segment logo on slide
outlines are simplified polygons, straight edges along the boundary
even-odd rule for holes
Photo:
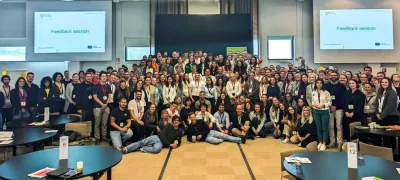
[[[42,19],[43,18],[51,18],[51,15],[49,14],[40,14],[40,18]]]
[[[326,16],[331,15],[336,15],[336,13],[334,12],[325,12],[325,14]]]

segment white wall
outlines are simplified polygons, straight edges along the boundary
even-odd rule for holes
[[[340,69],[343,69],[355,71],[362,70],[365,65],[361,63],[357,64],[339,64],[335,63],[329,64],[315,64],[314,61],[313,15],[313,5],[311,0],[302,1],[294,0],[259,0],[259,25],[260,47],[261,56],[264,60],[263,64],[272,64],[276,65],[278,64],[285,65],[289,62],[282,62],[274,60],[268,61],[267,56],[267,36],[279,36],[294,35],[295,39],[295,56],[303,56],[306,60],[306,64],[311,67],[328,66],[336,66]]]

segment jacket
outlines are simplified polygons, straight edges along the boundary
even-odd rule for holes
[[[364,113],[369,114],[375,113],[376,96],[377,96],[375,92],[372,92],[372,94],[366,94],[366,97],[364,107]]]
[[[245,122],[247,121],[251,122],[251,121],[248,115],[243,113],[241,118],[241,122],[239,122],[238,116],[235,114],[231,119],[231,120],[233,124],[233,128],[237,128],[237,129],[241,130],[242,126],[244,126]]]
[[[384,98],[382,107],[382,111],[379,113],[379,102],[382,97],[383,96],[378,94],[375,101],[375,112],[376,114],[381,114],[381,119],[383,119],[390,115],[399,115],[399,113],[397,110],[397,98],[398,100],[397,93],[393,90],[389,90]]]

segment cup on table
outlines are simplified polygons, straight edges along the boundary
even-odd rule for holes
[[[83,162],[82,161],[78,161],[77,164],[77,168],[75,169],[79,172],[82,172],[83,170]]]

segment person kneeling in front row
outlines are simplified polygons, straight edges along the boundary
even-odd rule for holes
[[[110,116],[110,127],[111,125],[110,135],[114,148],[118,149],[122,147],[122,143],[126,141],[132,137],[133,133],[131,129],[130,130],[131,122],[129,114],[129,113],[126,107],[127,105],[127,100],[126,98],[122,98],[119,103],[119,107],[115,108],[112,112]],[[121,138],[122,135],[122,140]]]
[[[240,137],[242,138],[227,135],[214,130],[210,131],[210,127],[214,126],[212,121],[210,121],[208,125],[203,119],[196,120],[196,116],[194,112],[191,112],[189,116],[190,122],[190,124],[187,131],[187,140],[194,143],[197,141],[205,141],[211,144],[219,144],[223,142],[224,140],[239,143],[245,143],[246,139],[245,137]]]
[[[118,149],[123,153],[128,153],[134,151],[135,151],[140,148],[140,152],[141,151],[145,153],[153,153],[155,154],[160,152],[163,147],[169,147],[174,149],[180,146],[181,142],[181,137],[183,136],[182,132],[179,128],[180,123],[180,119],[177,115],[172,118],[173,120],[172,124],[168,123],[164,128],[159,134],[160,135],[153,135],[146,138],[140,141],[131,144],[125,147]]]

